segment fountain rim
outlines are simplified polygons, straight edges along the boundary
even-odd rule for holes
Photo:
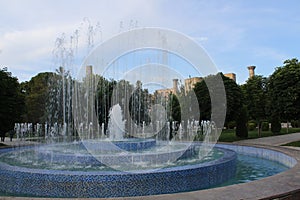
[[[258,180],[240,184],[236,184],[227,186],[214,188],[198,190],[187,192],[182,192],[167,194],[167,198],[182,199],[186,199],[190,200],[199,198],[200,195],[204,199],[213,199],[217,198],[232,199],[236,198],[245,199],[243,198],[252,199],[260,199],[279,198],[283,197],[299,195],[300,187],[296,180],[300,180],[300,174],[295,173],[300,170],[300,150],[286,147],[273,146],[269,145],[242,144],[222,143],[218,143],[217,146],[220,144],[225,145],[243,147],[252,147],[256,148],[269,150],[281,153],[291,158],[294,163],[290,169],[275,175]],[[140,198],[144,198],[149,200],[166,199],[166,194],[159,194],[152,196],[139,196]],[[5,148],[0,149],[0,153],[1,152],[9,151],[10,148]],[[36,197],[36,199],[53,199],[50,197],[44,197],[42,198]],[[253,192],[249,192],[249,187],[254,189],[255,193]],[[126,197],[126,199],[131,199],[133,200],[137,198],[135,197]],[[21,197],[28,200],[33,198],[32,197]],[[296,181],[295,184],[286,184],[292,181]],[[81,199],[90,199],[84,197]],[[224,194],[228,194],[225,197]],[[9,198],[9,196],[3,196]],[[62,199],[61,197],[56,199]]]
[[[63,170],[47,169],[27,168],[29,167],[14,166],[0,161],[0,169],[3,168],[10,170],[27,173],[45,174],[58,175],[64,175],[87,176],[93,175],[98,176],[116,176],[120,175],[125,176],[123,175],[141,174],[167,173],[177,172],[181,171],[190,170],[208,167],[215,165],[221,164],[227,161],[229,161],[237,158],[237,154],[235,151],[220,147],[214,147],[224,153],[224,154],[218,159],[196,164],[189,164],[177,166],[169,167],[154,169],[136,170],[124,171],[79,171]],[[2,153],[2,149],[0,149],[0,154],[7,153],[16,150],[12,148],[11,150],[7,150]],[[30,149],[32,147],[26,147],[26,149]]]

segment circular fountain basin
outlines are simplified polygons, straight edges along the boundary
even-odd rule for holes
[[[206,162],[202,162],[194,164],[185,164],[180,166],[176,165],[172,167],[168,166],[164,168],[142,170],[120,171],[79,171],[39,169],[10,165],[0,161],[0,181],[5,184],[0,188],[4,192],[29,196],[67,197],[115,197],[138,196],[183,192],[197,190],[211,187],[227,180],[234,176],[236,171],[236,160],[237,156],[234,151],[221,148],[215,148],[222,153],[222,157]]]
[[[193,156],[198,153],[195,149],[195,145],[191,145],[188,143],[182,143],[174,145],[168,145],[164,142],[161,148],[158,147],[150,149],[149,148],[138,148],[139,150],[136,149],[136,143],[132,142],[134,144],[136,151],[126,151],[119,147],[120,142],[118,142],[116,146],[115,143],[103,141],[92,142],[88,141],[84,141],[79,143],[47,145],[39,147],[38,150],[35,150],[35,156],[37,156],[42,160],[64,164],[75,163],[79,163],[83,165],[95,165],[100,166],[104,165],[108,166],[123,165],[127,165],[133,163],[143,163],[162,164],[175,161],[178,159],[188,158]],[[131,142],[127,144],[124,140],[122,143],[123,147],[127,146],[126,149],[132,149]],[[147,144],[153,144],[151,139]],[[75,155],[74,152],[78,152]]]

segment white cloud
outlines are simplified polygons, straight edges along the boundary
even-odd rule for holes
[[[32,76],[42,71],[49,71],[51,67],[52,51],[54,46],[54,42],[58,32],[65,30],[71,29],[71,27],[63,26],[65,27],[47,27],[38,29],[18,30],[10,32],[5,32],[4,34],[0,34],[0,48],[2,52],[0,55],[1,65],[6,66],[17,76],[19,77],[20,81],[28,80]]]
[[[283,61],[289,58],[288,56],[278,50],[275,49],[270,47],[256,47],[253,51],[255,56],[261,59],[265,58],[269,60],[273,60],[278,61],[278,62],[283,63]]]

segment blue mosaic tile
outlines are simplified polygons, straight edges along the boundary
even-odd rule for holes
[[[224,182],[235,175],[236,157],[236,153],[232,151],[221,149],[224,153],[223,157],[216,161],[194,165],[183,166],[161,169],[154,172],[146,171],[137,171],[137,173],[115,172],[106,173],[96,172],[80,172],[52,170],[34,169],[29,169],[20,167],[10,166],[0,162],[0,181],[7,183],[0,189],[7,192],[37,196],[64,197],[108,197],[131,196],[135,196],[159,194],[180,192],[203,189]],[[193,152],[193,148],[187,151],[186,156]]]
[[[154,171],[136,171],[136,173],[120,172],[87,172],[67,171],[36,169],[31,169],[8,165],[4,163],[0,163],[0,182],[6,184],[2,184],[1,190],[5,192],[23,195],[59,197],[110,197],[150,195],[189,191],[203,189],[222,183],[235,175],[236,165],[236,152],[243,154],[264,158],[281,163],[289,167],[293,167],[297,162],[295,159],[283,153],[267,149],[252,147],[232,145],[219,144],[217,145],[224,154],[220,159],[205,163],[194,165],[188,165],[162,169]],[[153,155],[146,158],[149,160],[164,160],[167,155]],[[182,158],[195,154],[195,149],[191,147],[182,154]],[[82,162],[98,162],[97,158],[93,161],[90,156],[80,158]],[[0,153],[5,153],[14,149],[1,149]],[[168,156],[178,156],[178,152],[174,152]],[[74,161],[72,157],[65,157],[65,159]],[[137,156],[133,159],[140,160],[143,158]],[[51,156],[43,153],[45,159]],[[59,160],[59,154],[54,158]],[[122,159],[126,160],[128,157],[124,156]]]

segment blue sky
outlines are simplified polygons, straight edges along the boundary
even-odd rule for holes
[[[223,0],[204,1],[200,0],[77,0],[70,1],[54,0],[0,0],[0,68],[6,67],[21,81],[29,80],[39,72],[52,71],[56,68],[53,53],[56,38],[63,34],[72,35],[75,30],[86,25],[88,21],[99,28],[99,36],[95,43],[105,40],[118,33],[136,26],[141,27],[161,27],[176,30],[189,36],[195,40],[205,49],[217,66],[219,70],[225,73],[236,73],[238,83],[244,83],[248,77],[247,65],[257,65],[256,74],[268,76],[273,72],[275,67],[282,66],[285,59],[299,58],[300,50],[300,3],[296,0]],[[86,51],[81,51],[76,59],[79,63]],[[81,46],[83,50],[84,40]]]

